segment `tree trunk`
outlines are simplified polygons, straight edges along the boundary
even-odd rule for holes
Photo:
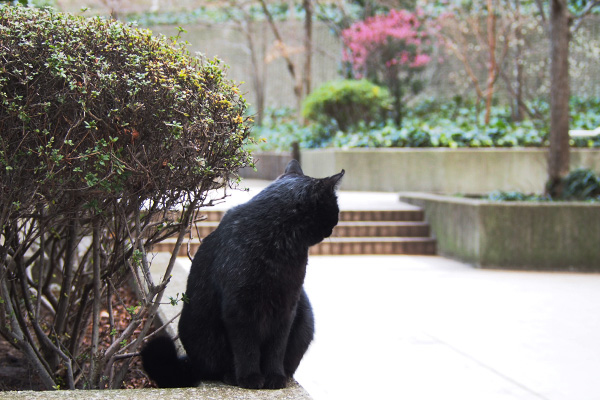
[[[551,51],[551,66],[550,77],[551,81],[550,118],[550,141],[548,159],[548,171],[547,194],[553,197],[561,196],[562,190],[562,179],[569,173],[569,102],[570,94],[569,71],[570,14],[565,0],[551,0],[550,27]]]
[[[305,11],[304,32],[304,65],[301,80],[302,91],[298,106],[298,117],[304,126],[307,122],[302,117],[302,103],[304,98],[310,94],[312,83],[312,64],[313,42],[313,7],[312,0],[303,0],[303,7]]]
[[[515,29],[515,39],[516,45],[515,49],[514,70],[514,74],[515,78],[514,83],[514,95],[512,109],[512,118],[514,122],[522,122],[524,117],[523,102],[523,66],[524,62],[523,57],[523,32],[521,24],[520,1],[516,0],[515,5],[516,14],[518,17],[517,26]]]
[[[487,23],[487,37],[489,49],[489,58],[488,73],[486,97],[485,125],[489,125],[490,121],[491,109],[494,91],[494,85],[496,78],[496,70],[497,68],[495,50],[496,52],[496,18],[492,0],[487,0],[487,7],[488,14]]]
[[[312,83],[312,62],[313,42],[312,38],[313,24],[313,9],[312,0],[303,0],[303,7],[305,11],[305,22],[304,26],[305,30],[304,44],[305,56],[305,61],[303,75],[304,96],[310,95]]]
[[[294,84],[294,91],[296,102],[297,119],[301,121],[301,106],[303,98],[303,81],[296,71],[296,66],[292,60],[290,54],[286,49],[286,47],[278,28],[275,23],[272,15],[268,9],[265,0],[259,0],[261,7],[274,36],[276,45],[280,48],[280,52],[286,63],[289,72]]]
[[[243,30],[248,48],[252,67],[252,71],[251,75],[252,83],[255,94],[255,105],[256,111],[255,126],[262,126],[265,112],[266,88],[266,72],[267,66],[264,60],[259,61],[259,57],[264,58],[266,41],[265,25],[261,23],[263,31],[259,34],[255,29],[255,25],[250,14],[244,13],[244,21],[242,21]],[[260,50],[257,47],[256,40],[261,46]]]

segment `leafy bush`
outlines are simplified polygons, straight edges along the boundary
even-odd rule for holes
[[[588,200],[593,199],[600,200],[600,177],[598,176],[592,171],[588,169],[577,169],[570,172],[564,179],[563,183],[564,187],[562,195],[563,199],[582,200]]]
[[[333,126],[343,131],[347,131],[361,123],[379,123],[385,121],[388,112],[392,101],[388,91],[366,80],[340,80],[327,82],[312,92],[305,100],[303,104],[303,116],[325,127],[325,132],[330,132]]]
[[[574,97],[572,97],[570,101],[570,129],[581,129],[592,130],[600,127],[600,97],[585,99]]]
[[[0,6],[0,128],[0,300],[0,333],[26,355],[47,387],[119,388],[130,361],[148,330],[160,302],[178,251],[209,189],[225,185],[230,175],[249,162],[249,156],[242,148],[250,131],[243,116],[246,106],[236,87],[227,81],[217,59],[204,63],[170,41],[116,22],[99,19],[87,19],[26,8]],[[107,307],[109,314],[118,289],[132,276],[140,296],[139,304],[126,304],[131,315],[130,321],[114,321],[110,315],[107,330],[100,332],[100,308]],[[155,244],[175,234],[178,241],[163,281],[154,283],[149,273],[149,253]],[[91,343],[85,344],[81,338],[88,329],[93,333]]]

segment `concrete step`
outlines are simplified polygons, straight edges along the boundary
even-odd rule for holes
[[[421,221],[342,221],[335,228],[332,236],[335,237],[428,237],[430,234],[430,228],[428,223]]]
[[[335,227],[332,237],[426,237],[430,235],[430,229],[428,223],[421,221],[342,221]],[[215,221],[204,221],[198,223],[194,232],[200,237],[205,237],[217,228],[219,223]]]
[[[319,244],[310,248],[310,255],[390,255],[394,254],[427,255],[436,255],[436,243],[435,239],[428,237],[346,237],[340,238],[332,237],[325,240]]]
[[[310,255],[332,255],[389,254],[432,255],[436,254],[436,240],[430,237],[332,237],[326,239],[321,243],[310,248]],[[189,247],[189,255],[193,257],[201,243],[197,238],[189,242],[189,246],[184,244],[180,249],[178,256],[183,257],[187,256]],[[152,252],[172,252],[175,243],[175,239],[167,239],[153,247]]]
[[[188,250],[189,252],[189,256],[193,257],[199,247],[201,242],[198,238],[195,238],[191,240],[185,240],[183,244],[179,250],[178,257],[184,257],[188,256]],[[172,253],[176,243],[176,238],[168,238],[159,243],[158,243],[153,246],[151,251],[155,253]]]
[[[222,218],[226,211],[227,210],[209,210],[211,209],[207,210],[201,211],[201,215],[206,217],[205,222],[219,222]]]
[[[416,254],[431,255],[436,253],[436,244],[435,239],[431,238],[429,224],[424,221],[424,212],[420,209],[411,208],[409,209],[383,210],[341,210],[340,215],[340,221],[334,230],[332,237],[311,248],[310,254],[314,255],[375,254]],[[217,228],[220,219],[224,215],[224,211],[216,210],[207,210],[204,214],[207,218],[197,224],[193,234],[201,238],[205,237]],[[194,239],[180,249],[179,256],[194,255],[200,244],[200,239]],[[171,238],[156,245],[153,251],[158,252],[171,252],[176,240]]]
[[[412,209],[384,210],[341,210],[339,220],[342,221],[424,221],[424,212],[420,209],[410,208]],[[206,217],[205,222],[219,222],[226,211],[221,210],[212,210],[208,209],[200,213]]]
[[[397,210],[342,210],[340,213],[340,221],[424,221],[424,212],[420,209],[399,209]]]

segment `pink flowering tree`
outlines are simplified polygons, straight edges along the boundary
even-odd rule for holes
[[[432,39],[433,35],[423,22],[423,15],[419,12],[414,13],[406,10],[399,10],[391,9],[387,15],[379,15],[357,22],[342,32],[342,37],[345,45],[344,54],[344,60],[350,66],[353,77],[358,78],[366,78],[378,84],[387,86],[394,98],[395,118],[396,123],[399,127],[402,122],[402,101],[408,87],[415,93],[421,88],[421,83],[415,79],[415,74],[423,69],[431,60]]]

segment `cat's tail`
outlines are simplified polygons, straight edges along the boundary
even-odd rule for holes
[[[161,336],[153,339],[148,342],[141,351],[141,356],[144,369],[150,378],[161,388],[188,387],[197,385],[197,381],[192,370],[190,363],[187,357],[179,357],[173,340],[165,336]]]

